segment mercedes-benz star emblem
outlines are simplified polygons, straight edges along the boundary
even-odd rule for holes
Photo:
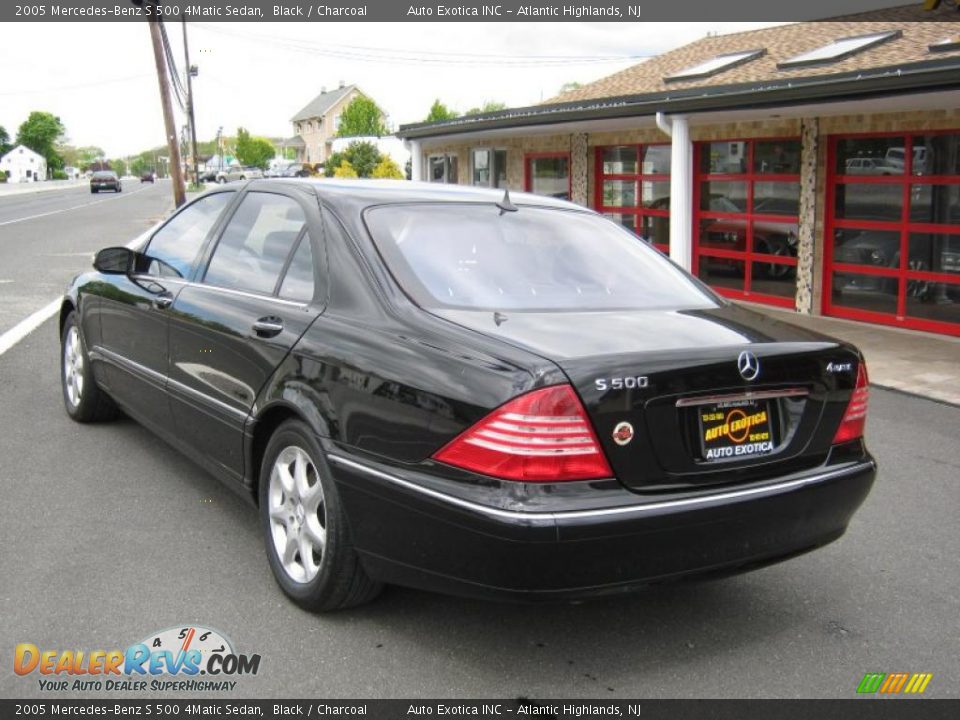
[[[748,381],[752,381],[758,376],[760,368],[758,360],[754,354],[748,351],[744,351],[739,354],[737,361],[737,366],[740,373],[743,378]]]

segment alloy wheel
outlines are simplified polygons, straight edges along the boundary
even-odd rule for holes
[[[78,328],[74,325],[69,328],[63,351],[63,365],[64,381],[68,400],[72,407],[77,407],[81,402],[84,383],[84,362],[81,342]]]
[[[307,583],[314,579],[319,572],[327,537],[326,509],[321,481],[315,464],[304,450],[296,446],[288,446],[278,454],[271,470],[268,496],[271,538],[280,564],[290,579],[298,583]]]

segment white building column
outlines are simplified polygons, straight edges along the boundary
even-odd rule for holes
[[[421,181],[424,179],[423,172],[423,160],[420,140],[409,140],[407,143],[411,156],[411,177],[412,181]]]
[[[670,256],[673,261],[688,271],[692,269],[693,228],[693,149],[687,117],[682,115],[666,116],[657,112],[657,126],[671,138],[670,223]]]

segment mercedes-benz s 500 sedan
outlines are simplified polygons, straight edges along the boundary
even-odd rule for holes
[[[134,248],[106,248],[69,287],[60,314],[63,395],[68,415],[82,422],[106,418],[118,407],[258,504],[269,565],[284,592],[306,609],[329,610],[368,601],[385,582],[474,596],[522,599],[569,598],[631,590],[649,582],[744,571],[810,550],[840,537],[871,487],[877,469],[863,442],[868,388],[864,360],[856,348],[732,305],[618,225],[571,203],[530,195],[417,183],[273,179],[219,188],[187,204]]]

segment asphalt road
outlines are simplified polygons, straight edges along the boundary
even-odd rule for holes
[[[309,615],[289,603],[274,584],[264,556],[255,509],[130,420],[83,426],[70,422],[61,405],[55,323],[51,319],[0,358],[0,697],[42,696],[35,675],[23,679],[11,671],[14,644],[27,641],[49,649],[121,649],[159,629],[197,623],[224,631],[239,652],[261,654],[260,674],[240,680],[236,695],[246,697],[814,697],[852,698],[864,672],[932,672],[928,697],[960,697],[960,534],[957,530],[960,489],[957,444],[960,408],[873,389],[867,439],[881,465],[880,479],[844,538],[822,550],[751,574],[713,582],[656,587],[633,596],[582,603],[532,606],[493,604],[392,588],[369,606],[327,616]],[[158,188],[111,204],[49,216],[46,232],[95,238],[143,223],[170,197]],[[72,249],[43,244],[43,252],[22,251],[23,263],[47,264],[48,253]],[[0,226],[0,247],[10,242]]]
[[[102,247],[125,244],[148,228],[173,207],[169,181],[143,185],[136,180],[124,182],[124,192],[91,194],[87,186],[23,195],[0,196],[0,334],[62,294],[66,285],[74,275],[89,268],[93,253]]]

